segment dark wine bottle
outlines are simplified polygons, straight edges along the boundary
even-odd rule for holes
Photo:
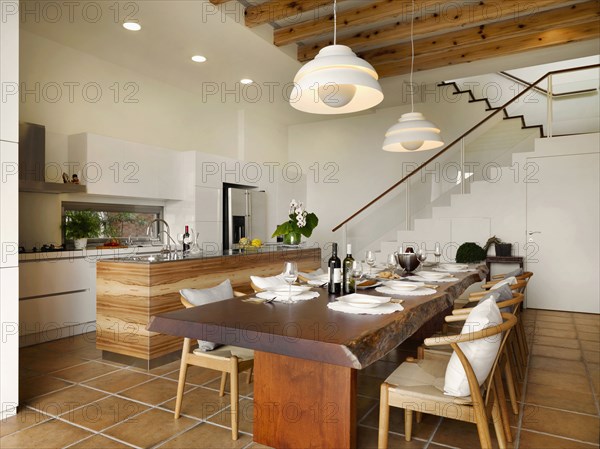
[[[331,294],[340,294],[341,292],[342,275],[341,270],[341,262],[337,254],[337,243],[332,243],[332,255],[328,262],[329,279],[328,292]]]
[[[354,261],[351,252],[351,244],[347,244],[346,256],[342,263],[343,273],[343,293],[346,294],[354,293],[355,289],[354,280],[352,276],[352,265]]]
[[[185,227],[185,232],[183,235],[183,241],[182,246],[183,252],[186,252],[190,250],[190,240],[189,228],[187,224]]]

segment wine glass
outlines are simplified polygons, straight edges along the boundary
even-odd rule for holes
[[[390,271],[394,271],[395,270],[397,266],[397,262],[395,254],[392,253],[388,255],[387,261],[387,265]]]
[[[416,253],[417,258],[421,264],[422,270],[424,267],[424,263],[427,258],[427,254],[425,249],[421,248],[419,248]]]
[[[436,259],[436,263],[439,264],[440,260],[441,252],[441,248],[440,243],[437,243],[435,244],[434,255]]]
[[[369,251],[366,252],[366,256],[365,259],[370,268],[369,271],[369,276],[373,275],[372,274],[372,269],[375,264],[375,256],[374,252],[369,250]]]
[[[285,282],[289,284],[288,297],[287,302],[291,302],[291,286],[296,280],[298,276],[298,268],[296,262],[284,262],[283,272],[282,275]]]
[[[176,236],[177,242],[181,245],[182,251],[182,255],[184,251],[184,234],[180,233],[179,232]]]
[[[355,291],[362,278],[363,272],[363,266],[361,262],[362,261],[354,260],[352,263],[351,268],[351,272],[352,278],[351,283],[352,281],[354,285],[354,289]]]

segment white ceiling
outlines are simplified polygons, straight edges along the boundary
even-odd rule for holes
[[[283,98],[301,64],[295,60],[296,47],[278,48],[272,45],[272,28],[268,25],[250,29],[244,26],[243,6],[235,1],[216,7],[206,0],[146,0],[134,2],[121,2],[119,15],[115,18],[114,2],[88,2],[96,5],[85,10],[86,2],[70,2],[76,5],[71,12],[65,6],[62,11],[53,10],[50,5],[63,2],[40,2],[36,0],[21,0],[21,28],[71,47],[194,93],[200,94],[207,85],[215,83],[231,87],[242,78],[251,78],[260,85],[264,96],[271,89],[275,93],[273,101],[262,101],[260,107],[286,124],[321,120],[325,118],[295,111]],[[578,43],[506,57],[447,67],[415,74],[415,83],[430,83],[504,70],[598,54],[598,41],[585,41]],[[396,95],[406,77],[385,78],[381,82],[386,98],[379,107],[402,105],[401,95]],[[123,29],[120,23],[131,12],[143,27],[140,32],[130,32]],[[203,54],[209,61],[200,65],[189,60],[193,54]],[[94,21],[99,10],[102,14],[98,21]],[[62,16],[56,21],[58,11]],[[46,20],[35,20],[37,16]]]

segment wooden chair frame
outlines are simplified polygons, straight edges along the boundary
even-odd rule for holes
[[[506,448],[505,429],[509,424],[504,422],[499,406],[499,402],[503,396],[501,381],[497,367],[503,348],[511,329],[516,324],[517,318],[512,314],[502,312],[503,323],[499,325],[473,332],[449,336],[428,338],[423,342],[427,346],[450,345],[457,355],[466,373],[471,393],[471,404],[457,402],[453,404],[453,411],[459,410],[457,419],[476,424],[481,445],[483,449],[491,449],[492,445],[488,424],[490,417],[492,417],[500,449]],[[408,393],[401,392],[394,386],[384,382],[381,387],[379,433],[378,448],[383,449],[387,448],[389,425],[389,406],[396,406],[403,408],[406,403],[414,404],[418,403],[425,404],[424,410],[413,410],[405,407],[405,435],[406,441],[411,441],[413,411],[422,412],[444,416],[445,407],[437,407],[438,402],[422,397],[415,397]],[[483,385],[485,389],[484,398],[474,372],[467,358],[457,344],[484,338],[505,332],[498,352],[489,375]]]
[[[192,338],[185,337],[182,352],[181,362],[179,375],[174,420],[180,417],[188,365],[215,370],[222,372],[219,395],[224,396],[227,377],[229,373],[231,381],[230,393],[231,401],[231,416],[232,440],[238,440],[239,409],[239,381],[238,374],[249,369],[248,379],[248,383],[251,383],[252,373],[254,362],[254,358],[242,360],[233,354],[230,356],[222,356],[208,352],[204,353],[195,353],[191,351],[192,342]],[[195,307],[181,295],[181,302],[186,308]],[[235,297],[245,296],[245,294],[240,292],[234,292]]]

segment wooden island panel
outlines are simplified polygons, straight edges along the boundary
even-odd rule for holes
[[[117,260],[98,261],[97,266],[97,348],[110,353],[150,361],[181,350],[183,339],[145,330],[151,316],[184,308],[180,303],[179,290],[186,288],[205,288],[212,287],[227,279],[231,280],[234,290],[250,292],[250,275],[269,276],[281,273],[284,261],[295,260],[300,271],[310,271],[321,267],[321,252],[319,248],[269,251],[216,257],[194,258],[154,263]]]

